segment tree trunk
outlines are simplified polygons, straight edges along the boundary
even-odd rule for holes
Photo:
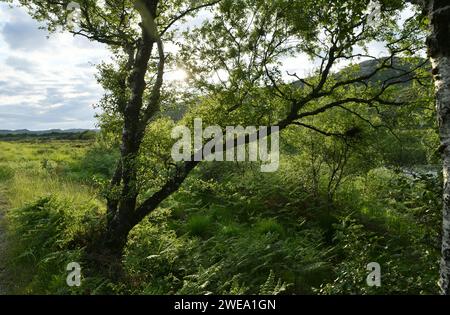
[[[450,173],[450,3],[446,0],[430,0],[428,4],[428,12],[430,23],[430,34],[427,42],[429,57],[431,61],[436,93],[436,107],[441,145],[441,149],[443,161],[443,177],[444,181],[443,200],[443,223],[442,246],[442,253],[440,269],[440,286],[442,294],[450,294],[450,183],[449,179]]]
[[[129,53],[130,73],[127,84],[131,91],[131,95],[123,110],[124,124],[122,133],[121,156],[114,175],[110,184],[110,189],[120,188],[120,192],[115,192],[107,198],[107,220],[106,227],[98,239],[94,240],[87,249],[87,259],[91,261],[94,268],[104,271],[109,271],[111,278],[116,278],[115,272],[119,274],[123,252],[129,233],[136,223],[134,219],[139,191],[139,186],[137,182],[137,159],[147,123],[141,119],[144,93],[147,84],[145,79],[153,47],[156,41],[154,31],[145,26],[153,21],[159,0],[148,1],[140,0],[136,2],[136,7],[141,14],[142,20],[140,24],[142,33],[136,48],[136,55]],[[110,268],[111,265],[116,267]]]

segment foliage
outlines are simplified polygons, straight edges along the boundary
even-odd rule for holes
[[[77,292],[76,288],[72,289],[66,285],[67,272],[65,267],[72,262],[82,262],[81,246],[84,242],[85,233],[98,224],[102,217],[97,204],[92,202],[86,202],[82,204],[74,204],[73,200],[67,200],[52,196],[41,198],[34,202],[13,211],[8,217],[8,227],[10,231],[10,242],[13,244],[9,250],[11,270],[17,275],[17,280],[23,282],[23,287],[19,290],[25,293],[58,294],[68,294]]]
[[[347,178],[338,189],[331,208],[325,200],[327,185],[319,185],[317,194],[313,194],[313,181],[299,154],[322,156],[312,147],[290,142],[282,146],[280,170],[273,174],[260,173],[258,165],[250,163],[204,163],[178,192],[131,232],[124,259],[126,278],[116,284],[93,274],[83,278],[82,288],[71,290],[65,284],[65,265],[71,261],[83,261],[83,247],[92,231],[102,224],[103,205],[94,199],[97,183],[91,181],[92,188],[70,178],[88,178],[100,173],[98,168],[109,163],[111,150],[106,146],[93,144],[89,147],[77,148],[78,143],[71,143],[73,150],[68,150],[67,143],[34,144],[2,143],[9,161],[2,169],[7,169],[9,184],[8,197],[13,208],[9,219],[12,266],[17,278],[17,292],[42,293],[74,293],[201,294],[317,293],[324,294],[436,293],[436,283],[439,235],[439,180],[430,169],[400,169],[370,168],[381,161],[375,160],[361,169],[361,163],[350,163]],[[366,287],[367,262],[378,261],[382,267],[382,288]],[[53,168],[41,168],[44,157],[53,164]],[[65,171],[54,171],[62,163],[67,163]],[[65,154],[80,149],[79,156]],[[26,159],[12,159],[21,152]],[[322,179],[326,182],[328,172],[322,172]]]
[[[368,0],[340,0],[270,1],[256,0],[208,2],[170,0],[162,2],[129,1],[100,3],[89,0],[80,1],[83,18],[76,29],[67,25],[66,1],[18,0],[36,20],[45,21],[50,32],[61,28],[107,45],[113,53],[112,63],[99,65],[98,81],[106,90],[98,105],[103,111],[98,120],[102,131],[95,141],[48,141],[0,143],[0,181],[7,189],[11,268],[20,274],[17,291],[29,293],[92,294],[373,294],[436,293],[441,176],[435,167],[438,139],[431,113],[432,94],[426,61],[419,57],[424,44],[420,18],[414,17],[399,25],[399,11],[405,4],[399,0],[385,0],[376,22],[369,24]],[[279,125],[282,130],[280,171],[269,174],[259,172],[258,163],[180,163],[173,162],[169,154],[174,141],[169,135],[176,124],[191,127],[197,116],[209,125]],[[64,282],[67,262],[87,263],[86,248],[100,236],[117,237],[124,244],[123,273],[116,279],[107,279],[91,265],[80,288],[69,289]],[[296,74],[283,75],[282,60],[306,55],[319,66],[303,77]],[[163,83],[164,60],[170,68],[182,63],[189,75],[186,86]],[[198,12],[197,5],[210,8],[210,16],[193,29],[171,28]],[[378,262],[382,267],[382,287],[376,288],[366,286],[367,263]],[[378,59],[368,53],[370,42],[386,42],[386,56]],[[177,53],[164,53],[162,42],[179,45]],[[77,140],[93,138],[87,132]],[[106,234],[125,230],[124,235]],[[109,182],[115,173],[121,178]]]

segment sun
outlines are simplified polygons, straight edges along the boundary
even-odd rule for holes
[[[188,77],[187,71],[181,68],[175,68],[170,74],[170,79],[174,81],[186,81]]]

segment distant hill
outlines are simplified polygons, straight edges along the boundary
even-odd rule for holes
[[[31,131],[26,129],[20,130],[0,130],[0,140],[3,141],[33,140],[90,140],[95,139],[99,131],[95,129],[70,129],[66,130],[56,129],[35,131]]]
[[[82,133],[88,131],[98,132],[98,130],[96,129],[66,129],[68,130],[57,129],[43,130],[33,131],[26,129],[22,129],[18,130],[0,130],[0,135],[37,135],[61,133]]]
[[[392,77],[394,81],[400,81],[406,83],[410,81],[413,76],[411,73],[404,75],[403,74],[414,69],[414,65],[406,61],[403,58],[395,57],[392,63],[393,68],[383,69],[379,71],[369,79],[365,83],[375,83],[384,81],[389,82]],[[370,75],[372,73],[379,67],[383,59],[375,59],[373,60],[367,60],[359,63],[359,69],[354,75],[355,79],[357,77]],[[291,84],[302,89],[305,85],[300,81],[296,81]],[[344,69],[334,74],[338,79],[347,68]],[[429,63],[425,63],[424,68],[431,71],[431,67]],[[419,62],[426,61],[423,59],[418,59]]]
[[[368,80],[367,82],[374,82],[372,83],[387,81],[385,82],[397,81],[408,82],[414,77],[414,73],[403,74],[405,73],[413,71],[417,65],[404,60],[406,59],[395,57],[392,63],[392,68],[385,69],[381,70]],[[369,75],[375,71],[381,64],[382,60],[369,60],[363,62],[359,64],[360,68],[359,74],[360,76]],[[414,61],[418,64],[425,62],[423,68],[431,71],[431,67],[429,63],[424,59],[420,58]]]

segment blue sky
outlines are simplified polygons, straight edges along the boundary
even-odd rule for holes
[[[53,34],[47,39],[48,32],[38,29],[39,23],[30,18],[24,10],[16,7],[11,9],[8,5],[0,3],[0,129],[25,129],[36,130],[58,128],[66,129],[71,128],[95,128],[95,122],[93,105],[101,98],[103,91],[96,81],[94,76],[96,69],[94,65],[109,58],[109,54],[106,48],[99,44],[91,42],[81,37],[74,38],[71,34]]]
[[[42,130],[57,128],[63,129],[78,128],[96,128],[95,112],[93,107],[100,99],[104,92],[95,79],[96,65],[111,58],[105,45],[90,41],[80,36],[74,37],[68,33],[57,33],[49,35],[47,31],[38,29],[42,25],[34,20],[20,7],[12,7],[0,2],[0,129],[19,129]],[[176,81],[186,74],[180,69],[169,69],[165,74],[165,80]],[[195,25],[200,23],[204,17],[201,13],[198,18],[192,20],[189,25]],[[175,45],[166,45],[166,50],[174,49]]]
[[[12,7],[0,2],[0,129],[20,129],[41,130],[57,128],[65,129],[74,128],[95,128],[94,110],[93,105],[99,101],[103,93],[102,88],[98,85],[94,76],[96,72],[95,65],[108,60],[110,55],[106,47],[98,43],[91,42],[82,37],[74,37],[68,33],[58,33],[49,35],[47,31],[39,29],[40,24],[34,20],[20,7]],[[304,55],[283,59],[283,72],[296,73],[301,76],[307,76],[317,64]],[[373,43],[370,47],[370,53],[374,56],[383,56],[383,45],[379,43]],[[169,80],[175,80],[183,75],[176,69],[166,73],[165,78]],[[201,13],[198,18],[190,21],[190,25],[199,24],[208,14]],[[413,12],[408,10],[402,14],[404,18]]]

